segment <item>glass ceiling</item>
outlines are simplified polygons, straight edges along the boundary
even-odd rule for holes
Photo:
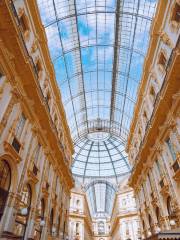
[[[75,150],[73,172],[78,175],[87,176],[108,176],[122,174],[126,173],[129,169],[124,148],[127,138],[137,93],[138,86],[141,78],[144,60],[146,54],[149,41],[149,34],[152,18],[155,11],[156,4],[156,0],[38,0],[38,3],[42,21],[46,31],[51,58],[54,66],[57,81],[61,91],[62,98],[66,112],[67,118],[75,145]]]
[[[94,181],[85,188],[87,196],[88,204],[90,208],[90,212],[92,217],[98,218],[103,217],[107,217],[111,215],[116,190],[113,185],[106,181],[105,181],[98,180]]]
[[[115,176],[122,175],[129,173],[130,169],[128,162],[127,155],[124,148],[124,143],[117,137],[111,135],[111,134],[103,132],[93,132],[95,133],[90,133],[85,137],[81,139],[75,143],[75,150],[73,168],[73,174],[88,177],[111,177]]]

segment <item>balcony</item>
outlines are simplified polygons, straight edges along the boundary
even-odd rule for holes
[[[177,157],[175,161],[172,165],[172,168],[174,172],[174,176],[173,177],[176,181],[180,181],[180,153],[177,153]]]
[[[4,141],[3,148],[4,146],[4,150],[5,152],[10,154],[13,158],[15,162],[16,164],[17,162],[17,164],[21,162],[21,158],[18,153],[12,145],[6,141]]]
[[[35,163],[32,163],[29,169],[28,170],[28,176],[35,185],[39,180],[38,175],[39,170],[36,165]]]
[[[166,196],[167,195],[169,194],[169,188],[166,178],[163,176],[160,181],[159,183],[161,190],[160,189],[161,194]]]
[[[153,192],[151,192],[151,202],[153,206],[157,206],[157,198]]]
[[[70,209],[70,213],[73,214],[77,214],[80,215],[78,214],[83,215],[84,213],[82,209],[81,209],[71,207]]]

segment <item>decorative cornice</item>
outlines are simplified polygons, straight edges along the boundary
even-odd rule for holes
[[[19,35],[19,30],[10,8],[9,7],[9,2],[4,0],[1,6],[1,10],[0,21],[2,20],[4,28],[0,31],[3,32],[2,37],[0,43],[0,62],[4,62],[3,67],[4,74],[6,75],[12,86],[15,86],[12,92],[13,96],[30,112],[35,124],[40,127],[39,133],[43,135],[41,130],[46,129],[48,132],[48,138],[44,138],[44,141],[48,147],[56,152],[55,156],[56,157],[52,160],[56,162],[59,168],[59,171],[63,172],[63,175],[66,175],[65,183],[69,189],[74,185],[72,176],[62,157],[63,153],[60,148],[58,140],[56,135],[51,128],[52,124],[50,124],[48,112],[41,103],[42,103],[42,95],[37,87],[37,80],[34,73],[31,65],[29,59],[25,53],[24,46]],[[62,114],[63,108],[60,96],[59,101],[61,105],[61,111],[63,118],[64,125],[67,125],[65,115]],[[8,29],[9,33],[11,37],[11,41],[5,37],[6,34],[4,29]],[[53,90],[58,94],[59,90],[54,84]],[[31,5],[36,4],[34,1],[30,1],[27,3]],[[47,61],[47,68],[50,68]],[[32,101],[37,102],[34,105]],[[71,142],[69,138],[69,142],[71,146]],[[68,135],[67,131],[66,133],[67,137]],[[37,9],[34,10],[37,12]],[[36,21],[33,23],[36,24]],[[13,57],[16,56],[16,58]]]
[[[159,1],[158,4],[155,17],[153,20],[151,30],[151,37],[149,47],[145,60],[144,64],[143,73],[142,79],[139,87],[137,101],[135,106],[134,113],[130,128],[130,132],[129,134],[126,148],[127,152],[129,151],[129,147],[132,140],[132,139],[136,125],[137,120],[138,118],[140,106],[142,105],[143,99],[143,94],[145,91],[146,86],[147,84],[149,72],[149,69],[152,69],[152,65],[154,54],[156,50],[156,46],[159,38],[159,34],[164,16],[165,8],[166,10],[167,5],[165,1]]]

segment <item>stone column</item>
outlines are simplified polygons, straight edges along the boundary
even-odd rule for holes
[[[31,207],[30,215],[28,219],[27,227],[26,228],[25,239],[28,238],[33,239],[34,235],[34,230],[35,216],[36,208],[35,210],[34,206]]]
[[[2,225],[0,225],[0,234],[1,236],[2,232],[7,231],[11,233],[13,233],[15,221],[17,210],[17,204],[19,200],[19,195],[13,192],[9,192],[9,193],[6,206],[5,205],[5,210],[3,216],[1,220]]]

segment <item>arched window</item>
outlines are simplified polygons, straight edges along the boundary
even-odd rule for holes
[[[50,215],[50,219],[49,230],[51,231],[49,231],[52,236],[53,232],[53,221],[54,215],[54,211],[52,208]]]
[[[173,210],[172,205],[171,198],[169,195],[167,198],[167,207],[168,215],[171,217],[173,214]]]
[[[16,218],[16,228],[15,233],[19,236],[20,236],[24,237],[25,235],[26,229],[28,222],[29,215],[31,206],[32,195],[32,191],[30,186],[31,185],[27,184],[23,187],[23,189],[21,193],[21,199],[19,203],[19,207],[18,212]]]
[[[1,160],[3,161],[0,161],[0,221],[3,214],[5,207],[5,206],[8,196],[11,183],[11,172],[10,168],[8,164],[5,160]]]

